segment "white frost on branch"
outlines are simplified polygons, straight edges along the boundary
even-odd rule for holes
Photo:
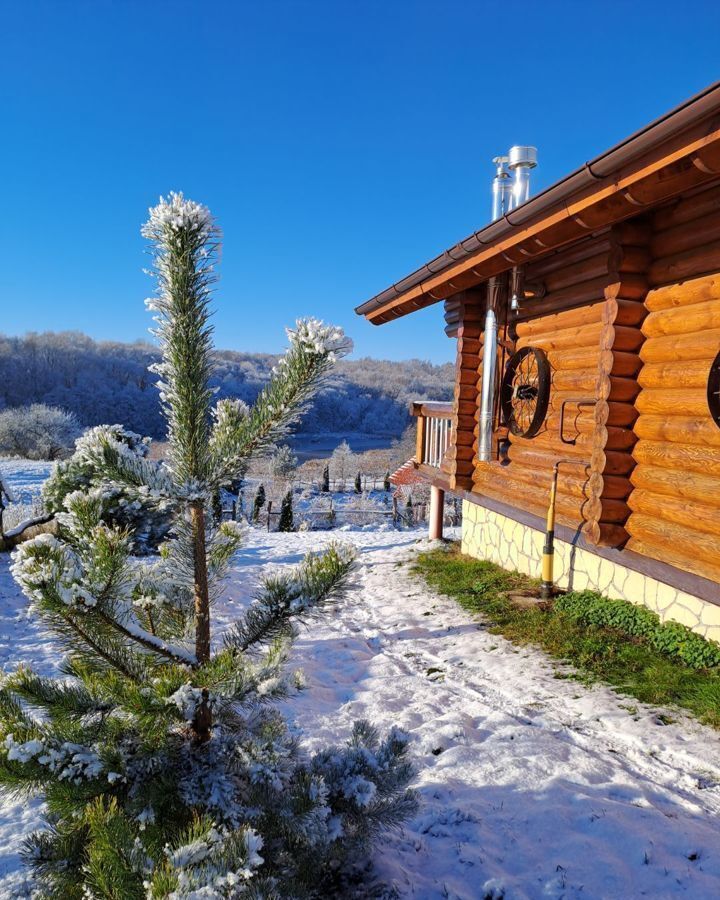
[[[194,201],[185,199],[183,193],[171,191],[167,198],[160,196],[158,205],[148,209],[149,219],[142,227],[141,232],[143,237],[152,240],[161,239],[167,231],[178,232],[184,229],[191,229],[198,232],[212,233],[213,221],[211,213],[207,207]]]
[[[285,329],[291,346],[300,347],[306,351],[320,355],[327,355],[328,361],[333,363],[340,356],[346,355],[352,348],[352,343],[340,327],[324,323],[323,321],[313,317],[296,320],[295,329]]]
[[[185,721],[189,722],[193,721],[198,707],[203,701],[203,690],[186,683],[176,690],[173,694],[168,697],[166,702],[171,705],[175,705],[184,717]],[[216,699],[209,694],[207,702],[210,709],[214,707]]]
[[[70,742],[64,742],[58,745],[35,738],[21,743],[16,741],[13,734],[8,734],[2,745],[9,761],[14,761],[24,764],[34,761],[56,774],[59,780],[69,781],[76,784],[98,778],[105,770],[99,755],[93,748]]]

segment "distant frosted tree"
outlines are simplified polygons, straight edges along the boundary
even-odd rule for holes
[[[59,408],[37,403],[27,406],[7,409],[0,412],[0,455],[11,455],[37,460],[55,460],[63,458],[71,451],[75,440],[80,433],[80,426],[75,416]]]
[[[346,480],[350,478],[350,475],[354,468],[355,460],[355,456],[346,440],[336,447],[331,456],[330,461],[330,469],[334,480],[340,482],[340,489],[344,490]]]
[[[277,447],[271,458],[271,471],[274,478],[287,480],[293,476],[298,464],[298,460],[288,445],[284,444]]]
[[[49,826],[28,840],[25,855],[37,874],[42,896],[68,900],[166,900],[342,896],[338,878],[348,854],[359,854],[381,830],[397,823],[415,809],[415,797],[405,789],[411,772],[405,757],[406,741],[395,730],[383,741],[368,724],[356,724],[348,745],[304,752],[274,704],[293,691],[293,678],[284,670],[295,619],[344,591],[354,554],[335,545],[292,570],[263,580],[253,602],[211,651],[210,600],[219,596],[229,564],[243,537],[236,521],[214,527],[208,515],[212,491],[237,475],[249,458],[286,433],[346,345],[338,329],[303,320],[290,333],[290,348],[251,410],[223,400],[211,410],[212,350],[208,308],[218,234],[208,210],[175,194],[153,210],[143,233],[152,241],[158,290],[153,302],[162,354],[159,372],[169,440],[166,462],[160,467],[125,451],[121,442],[106,441],[99,456],[108,481],[142,487],[175,505],[174,535],[157,558],[132,560],[127,531],[102,521],[102,488],[76,491],[66,497],[63,535],[44,534],[19,546],[12,572],[40,616],[69,653],[60,679],[44,678],[24,667],[0,681],[0,790],[10,795],[43,795]]]

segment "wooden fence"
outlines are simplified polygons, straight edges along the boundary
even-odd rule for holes
[[[397,498],[393,496],[391,508],[385,509],[363,509],[340,507],[335,506],[331,497],[328,509],[302,510],[293,510],[293,516],[296,527],[298,523],[306,522],[314,529],[331,529],[354,520],[365,518],[369,525],[379,520],[388,520],[396,527],[411,526],[427,522],[429,505],[425,502],[410,505],[399,504]],[[271,499],[260,511],[256,524],[264,527],[269,531],[275,530],[282,512],[275,508]],[[456,497],[445,508],[445,523],[455,526],[460,525],[461,507]],[[238,505],[234,501],[231,507],[223,509],[223,518],[236,519],[238,515]]]

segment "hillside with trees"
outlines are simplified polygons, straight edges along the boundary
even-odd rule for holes
[[[0,410],[41,402],[73,413],[82,426],[121,422],[128,428],[156,438],[164,438],[165,432],[154,375],[147,368],[159,360],[159,351],[149,343],[98,342],[79,332],[47,332],[16,337],[0,336]],[[340,361],[329,381],[303,419],[299,431],[307,434],[344,431],[376,435],[399,435],[409,422],[408,406],[413,399],[447,400],[451,397],[454,371],[452,364],[436,365],[420,360],[398,362],[365,358]],[[266,384],[279,357],[271,354],[247,353],[226,350],[215,352],[215,372],[212,382],[219,398],[233,397],[252,403]]]

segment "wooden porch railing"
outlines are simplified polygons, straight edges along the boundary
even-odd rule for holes
[[[451,443],[452,431],[452,402],[413,402],[410,414],[417,418],[416,459],[418,464],[440,469],[446,452]]]

